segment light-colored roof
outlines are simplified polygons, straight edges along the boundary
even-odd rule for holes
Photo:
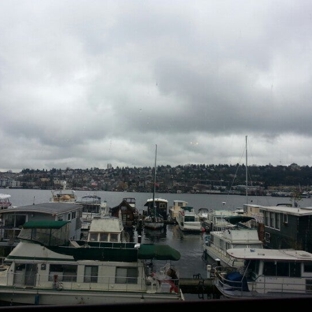
[[[90,229],[89,232],[95,232],[116,233],[120,233],[123,229],[123,227],[121,221],[116,217],[105,217],[101,218],[93,218],[90,225]]]
[[[161,198],[154,198],[154,201],[161,202],[168,202],[168,200]],[[153,202],[153,198],[149,198],[151,199],[147,199],[147,202]]]
[[[6,209],[0,210],[0,214],[8,213],[25,212],[23,213],[29,212],[29,213],[33,212],[47,214],[53,215],[53,214],[57,215],[77,210],[82,209],[82,206],[78,204],[74,203],[54,203],[48,202],[50,203],[44,203],[32,205],[14,207],[10,207]]]
[[[228,249],[227,252],[229,255],[235,258],[250,260],[255,259],[270,260],[274,260],[301,261],[312,261],[312,254],[302,250],[277,249],[266,249],[244,248],[236,248],[232,249]]]
[[[259,208],[261,212],[266,211],[278,212],[297,216],[312,215],[312,207],[296,207],[278,206],[259,206]]]
[[[11,195],[9,194],[0,193],[0,200],[7,199],[11,197]]]

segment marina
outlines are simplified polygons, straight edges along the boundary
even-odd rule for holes
[[[144,229],[139,233],[135,230],[133,239],[135,243],[140,240],[142,244],[149,243],[153,243],[169,245],[180,252],[181,256],[175,264],[179,272],[181,287],[186,301],[197,301],[208,300],[214,297],[215,290],[212,286],[211,279],[207,270],[207,264],[202,258],[204,241],[207,233],[186,233],[180,230],[178,224],[166,224],[162,231],[148,231]],[[180,194],[162,193],[161,197],[167,199],[170,203],[177,199],[184,200],[194,207],[196,212],[200,207],[206,207],[209,209],[232,209],[233,211],[239,207],[243,207],[246,201],[245,196],[231,195]],[[50,195],[50,190],[24,190],[6,189],[4,193],[10,194],[12,203],[15,206],[31,205],[46,202]],[[123,201],[125,197],[135,198],[136,206],[141,215],[146,202],[146,198],[150,198],[150,193],[144,193],[104,192],[100,191],[95,193],[107,202],[108,207],[114,207]],[[250,196],[249,199],[251,203],[262,205],[275,205],[280,202],[280,198],[264,196],[257,197]],[[301,205],[312,206],[311,199],[305,198],[300,203]],[[90,192],[76,191],[78,199]],[[215,261],[210,258],[209,264],[215,265]],[[231,206],[227,206],[225,203],[230,202]]]

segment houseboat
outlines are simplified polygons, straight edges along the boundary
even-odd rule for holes
[[[5,259],[0,272],[0,300],[14,305],[79,305],[83,304],[90,305],[145,302],[150,303],[176,301],[184,301],[184,296],[179,286],[179,272],[170,262],[180,260],[180,253],[168,245],[88,241],[73,241],[66,239],[69,223],[68,221],[39,221],[25,223],[19,236],[20,241]]]

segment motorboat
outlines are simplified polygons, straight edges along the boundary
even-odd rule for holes
[[[89,230],[92,219],[95,218],[103,217],[109,215],[109,208],[107,202],[100,197],[100,196],[93,194],[88,194],[90,195],[85,195],[80,198],[82,199],[76,200],[78,204],[82,205],[81,228],[82,231],[87,231]]]
[[[6,257],[0,271],[0,301],[15,305],[90,305],[145,302],[150,303],[177,301],[184,301],[184,296],[179,286],[179,271],[172,265],[172,261],[177,261],[181,258],[180,252],[166,244],[150,244],[89,241],[78,240],[72,241],[67,238],[68,225],[70,221],[49,221],[26,222],[23,227],[19,236],[20,242]]]
[[[233,216],[225,217],[225,221],[229,222],[230,224],[235,225],[231,228],[226,228],[220,231],[212,231],[205,236],[203,246],[203,260],[208,263],[209,261],[208,257],[216,262],[220,261],[220,264],[224,266],[238,267],[243,265],[243,260],[231,257],[227,252],[227,249],[236,248],[263,248],[263,242],[259,238],[258,232],[256,228],[252,228],[245,225],[248,222],[254,219],[254,218],[246,216],[235,215]]]
[[[66,188],[66,181],[62,181],[63,188],[59,190],[53,190],[51,191],[52,195],[50,199],[50,202],[59,203],[75,203],[77,200],[77,196],[74,190]]]
[[[0,193],[0,209],[6,209],[12,206],[12,204],[10,200],[11,196],[12,195],[8,194]]]
[[[209,209],[207,208],[202,207],[198,209],[198,214],[201,221],[206,221],[208,218],[209,213]]]
[[[177,222],[176,220],[178,215],[182,208],[188,206],[188,202],[184,200],[175,200],[174,199],[173,204],[169,209],[169,217],[171,221],[176,223]]]
[[[184,232],[188,232],[197,233],[203,232],[203,228],[199,217],[192,206],[185,206],[180,210],[177,218],[177,222],[180,230]]]
[[[221,266],[214,268],[214,285],[225,298],[238,299],[245,299],[292,298],[307,297],[311,296],[312,264],[312,254],[303,250],[285,249],[270,249],[248,248],[233,248],[227,250],[228,255],[233,258],[240,259],[244,262],[244,266],[237,268],[232,268]]]

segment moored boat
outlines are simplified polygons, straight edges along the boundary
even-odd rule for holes
[[[177,223],[177,218],[179,213],[182,209],[182,207],[184,207],[188,206],[188,202],[184,200],[175,200],[174,199],[173,204],[169,209],[169,217],[171,221]]]
[[[75,203],[77,200],[77,196],[74,190],[66,188],[66,181],[62,181],[63,188],[59,190],[52,190],[51,193],[52,193],[52,197],[50,198],[50,202],[59,203]]]
[[[203,228],[200,220],[193,207],[189,206],[184,206],[186,207],[182,207],[181,212],[180,210],[177,218],[177,222],[180,230],[184,232],[198,233],[203,232]]]
[[[6,209],[12,206],[12,204],[10,200],[11,196],[12,195],[8,194],[0,193],[0,209]]]
[[[81,241],[69,241],[64,234],[68,229],[68,221],[41,221],[38,229],[34,223],[25,223],[20,234],[20,242],[5,259],[4,264],[0,272],[0,300],[11,304],[68,305],[86,304],[91,305],[102,304],[152,302],[183,301],[185,297],[179,286],[179,272],[170,262],[180,260],[180,253],[176,250],[167,245]]]
[[[94,194],[89,194],[91,195],[86,195],[81,197],[81,199],[77,200],[78,204],[82,205],[82,213],[81,220],[82,224],[81,229],[85,232],[89,230],[92,219],[95,218],[103,217],[109,215],[109,208],[107,202],[101,199],[101,197]]]
[[[278,249],[235,248],[227,250],[229,256],[244,261],[244,266],[239,268],[220,267],[216,267],[214,271],[215,277],[215,285],[221,294],[227,298],[236,299],[248,299],[252,298],[257,299],[303,297],[311,296],[312,262],[312,254],[302,250]]]
[[[239,267],[243,265],[244,263],[243,259],[239,259],[231,257],[227,252],[227,249],[236,248],[263,248],[263,242],[259,238],[258,232],[256,228],[252,228],[245,225],[245,224],[253,219],[252,217],[235,215],[233,216],[225,217],[225,220],[234,226],[234,227],[221,230],[222,231],[212,231],[205,236],[203,247],[203,260],[208,263],[209,261],[208,256],[211,260],[220,261],[221,266]]]

